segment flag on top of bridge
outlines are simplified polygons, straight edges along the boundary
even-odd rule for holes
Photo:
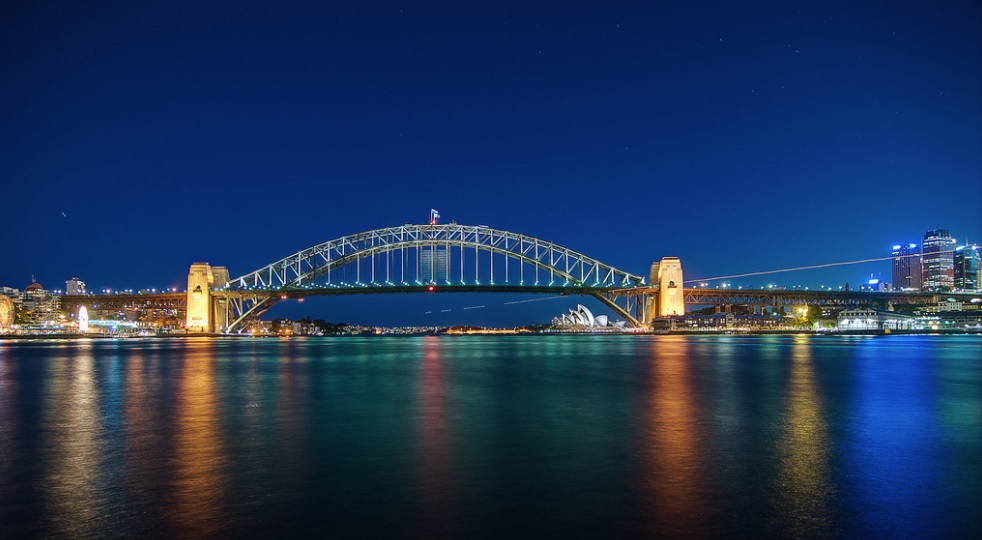
[[[430,217],[430,224],[436,224],[438,219],[440,218],[440,215],[436,209],[431,208]]]

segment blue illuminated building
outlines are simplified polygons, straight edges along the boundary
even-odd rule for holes
[[[953,256],[955,245],[955,239],[951,237],[949,230],[945,229],[934,229],[926,232],[922,246],[922,272],[923,282],[922,289],[929,291],[951,291],[954,287],[954,265]]]
[[[897,290],[920,290],[922,285],[921,262],[921,257],[918,249],[918,245],[914,243],[909,243],[905,245],[898,244],[893,246],[892,253],[893,258],[892,275],[893,287]]]
[[[977,245],[961,246],[955,249],[953,257],[954,269],[954,286],[956,290],[974,291],[979,289],[978,272],[980,260],[980,256]]]

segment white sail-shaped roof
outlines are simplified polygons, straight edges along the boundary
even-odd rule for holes
[[[590,327],[594,326],[595,319],[591,311],[582,304],[577,304],[577,311],[582,314],[585,320],[585,325]]]

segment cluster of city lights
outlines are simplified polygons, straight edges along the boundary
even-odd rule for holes
[[[711,286],[708,282],[701,282],[693,285],[693,288],[702,288],[706,289],[711,288],[719,290],[796,290],[805,291],[812,290],[812,287],[801,285],[793,285],[789,286],[771,283],[757,287],[751,286],[737,285],[735,288],[732,283],[726,282]],[[832,287],[828,287],[821,285],[815,290],[824,291],[840,291],[844,290],[844,286]]]
[[[160,289],[154,288],[139,289],[125,288],[121,289],[105,288],[100,290],[100,294],[113,295],[151,294],[164,294],[182,292],[186,292],[186,290],[179,290],[175,287],[165,287]],[[63,294],[63,291],[55,289],[54,294]],[[95,293],[89,292],[90,295]]]

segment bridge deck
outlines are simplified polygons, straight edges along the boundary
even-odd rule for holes
[[[547,286],[498,284],[477,285],[469,284],[453,284],[389,285],[377,284],[375,285],[327,287],[313,288],[293,288],[213,291],[212,295],[221,298],[279,297],[283,299],[294,299],[317,296],[342,296],[346,295],[420,293],[424,294],[445,293],[506,293],[578,295],[605,294],[610,288],[566,285]]]

